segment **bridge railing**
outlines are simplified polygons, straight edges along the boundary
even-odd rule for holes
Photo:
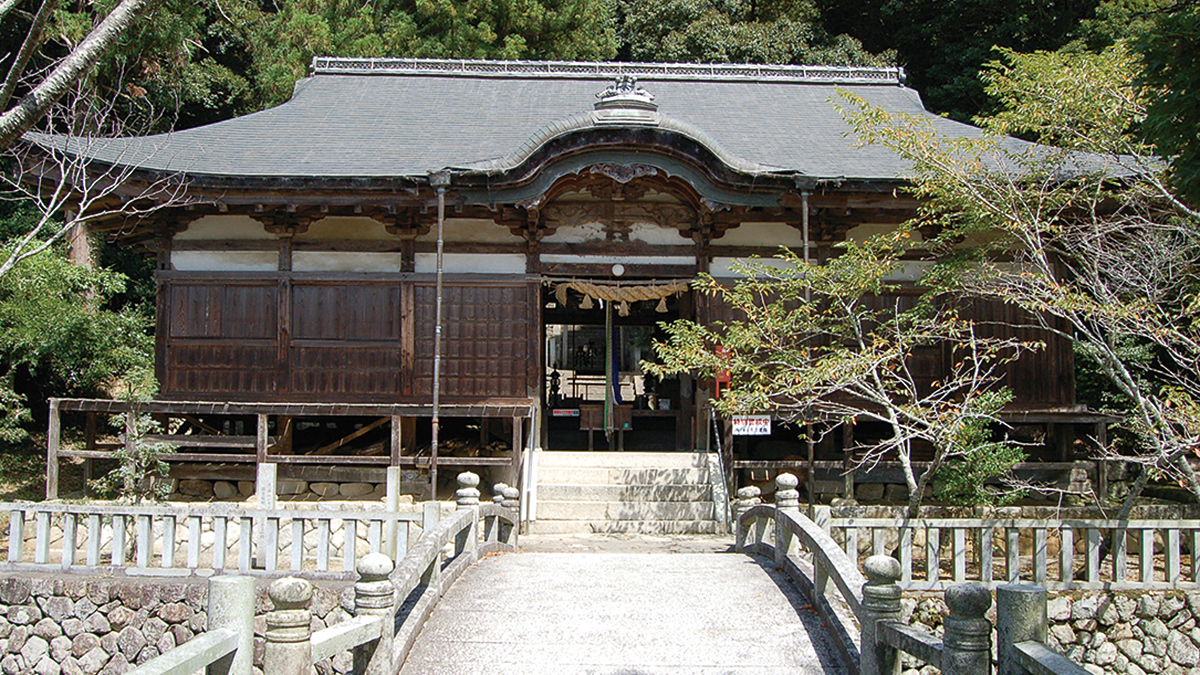
[[[445,590],[481,555],[495,550],[515,550],[520,517],[516,489],[498,484],[498,495],[492,504],[479,504],[478,476],[468,473],[460,474],[455,515],[434,524],[429,522],[420,538],[397,566],[384,554],[372,553],[358,560],[354,618],[313,633],[310,605],[314,585],[304,578],[286,577],[273,581],[267,592],[273,608],[267,612],[262,672],[274,675],[310,675],[315,663],[349,650],[353,656],[353,672],[362,675],[396,675],[403,663],[420,628]],[[250,577],[216,577],[210,581],[210,631],[130,671],[130,675],[160,675],[191,673],[208,666],[210,675],[250,675],[254,616],[254,580]],[[225,597],[213,584],[237,584],[238,600],[214,609],[213,603]],[[248,647],[234,640],[251,640]]]
[[[1200,520],[1153,520],[986,518],[831,518],[829,507],[819,506],[814,516],[842,544],[849,558],[856,562],[862,550],[874,555],[894,553],[901,565],[901,583],[906,589],[943,590],[955,582],[978,581],[989,586],[1026,580],[1051,589],[1146,589],[1150,588],[1193,589],[1200,585]],[[1112,543],[1106,554],[1104,542]]]
[[[991,604],[991,592],[985,585],[973,581],[949,587],[944,595],[951,614],[944,619],[944,637],[940,638],[901,622],[901,562],[879,554],[866,560],[861,574],[856,563],[820,525],[800,513],[796,478],[788,473],[778,476],[774,505],[762,505],[756,487],[742,488],[735,503],[736,550],[773,557],[775,564],[807,591],[832,634],[846,662],[860,675],[893,675],[899,672],[899,652],[905,652],[948,673],[959,675],[989,675],[992,671],[991,646],[992,626],[985,615]],[[1088,671],[1046,648],[1047,634],[1046,590],[1040,587],[1012,585],[998,588],[998,637],[999,671],[1004,675],[1082,675]],[[860,641],[856,646],[845,627],[849,621],[825,595],[831,580],[859,625]],[[802,547],[808,556],[797,555]]]
[[[119,568],[136,575],[176,575],[202,570],[222,571],[235,568],[240,574],[269,575],[304,572],[325,576],[353,575],[358,558],[368,553],[385,553],[393,557],[403,556],[408,547],[411,531],[438,517],[439,504],[427,501],[419,513],[402,513],[379,510],[244,509],[222,504],[187,506],[139,506],[112,504],[0,503],[0,512],[8,515],[7,558],[0,562],[0,571],[48,571],[93,574]]]

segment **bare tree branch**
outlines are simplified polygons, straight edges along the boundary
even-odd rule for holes
[[[0,110],[7,108],[14,92],[33,54],[41,42],[45,27],[55,8],[58,4],[58,0],[44,0],[35,17],[27,35],[14,61],[10,66],[8,74],[0,91]]]
[[[134,23],[140,14],[151,4],[152,0],[122,0],[105,18],[51,73],[15,106],[0,116],[0,150],[8,148],[24,133],[30,129],[48,112],[52,105],[68,92],[73,84],[80,80]]]

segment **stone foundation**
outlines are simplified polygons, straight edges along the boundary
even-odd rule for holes
[[[1097,592],[1052,592],[1047,603],[1049,626],[1047,646],[1064,655],[1097,675],[1192,675],[1200,672],[1200,592],[1159,591]],[[941,622],[947,611],[941,594],[905,594],[901,619],[918,628],[942,636]],[[903,655],[903,675],[933,675],[939,671],[932,666],[922,665],[914,657]],[[988,616],[994,625],[996,617],[994,604]]]
[[[35,578],[24,576],[0,579],[0,671],[6,675],[119,675],[185,642],[206,629],[207,581],[180,583],[149,579],[136,581]],[[323,582],[316,587],[311,605],[314,632],[352,617],[354,589],[351,582]],[[270,606],[266,596],[267,580],[261,580],[257,590],[254,662],[259,673],[263,654],[265,621],[262,615]],[[350,672],[353,663],[349,651],[317,664],[318,675]]]

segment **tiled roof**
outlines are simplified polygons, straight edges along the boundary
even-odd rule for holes
[[[447,168],[502,170],[549,138],[593,124],[595,97],[620,75],[636,75],[638,85],[653,95],[659,127],[688,136],[706,146],[735,172],[799,174],[817,179],[889,180],[905,174],[907,163],[883,147],[860,147],[834,103],[840,88],[893,111],[928,116],[940,130],[953,136],[979,136],[979,130],[926,113],[916,92],[904,86],[902,69],[863,68],[552,62],[445,61],[406,59],[317,59],[313,62],[313,75],[299,82],[291,100],[275,108],[218,123],[163,135],[115,140],[89,152],[97,159],[158,170],[227,177],[330,178],[422,177]]]

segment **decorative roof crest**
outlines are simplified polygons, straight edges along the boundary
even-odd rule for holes
[[[596,94],[598,100],[594,107],[599,110],[611,108],[634,108],[655,111],[658,106],[653,103],[654,96],[644,89],[638,86],[636,77],[627,73],[617,75],[614,83],[603,91]]]

